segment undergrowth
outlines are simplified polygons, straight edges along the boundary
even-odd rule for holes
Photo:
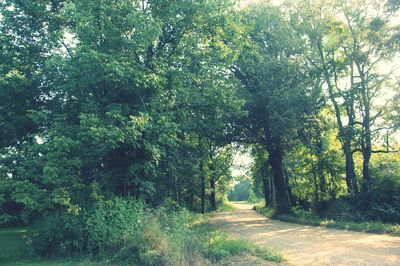
[[[105,265],[208,265],[218,263],[226,257],[236,255],[244,252],[269,261],[280,262],[282,258],[265,248],[258,247],[243,240],[233,238],[207,223],[209,215],[195,214],[179,206],[172,202],[168,202],[156,209],[150,208],[142,202],[130,199],[114,199],[100,202],[90,209],[81,211],[80,213],[56,212],[48,215],[26,231],[7,235],[9,243],[18,242],[8,253],[16,255],[0,258],[0,265]]]
[[[391,224],[385,223],[378,221],[373,221],[355,222],[343,220],[338,220],[327,218],[321,218],[316,215],[311,211],[307,211],[299,208],[293,208],[291,214],[277,214],[274,209],[265,207],[258,205],[254,209],[265,216],[287,222],[296,223],[307,225],[316,226],[321,226],[329,228],[342,229],[365,232],[374,233],[383,233],[392,235],[396,236],[400,236],[400,224]]]

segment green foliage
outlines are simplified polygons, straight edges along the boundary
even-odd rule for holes
[[[67,208],[72,212],[92,206],[99,199],[106,199],[118,196],[141,198],[153,206],[159,205],[163,199],[170,197],[193,210],[199,210],[200,180],[206,175],[199,165],[213,163],[213,175],[218,179],[217,198],[223,193],[230,172],[219,162],[208,162],[208,144],[219,149],[232,141],[236,118],[243,116],[242,102],[236,94],[237,82],[228,70],[236,55],[240,29],[231,13],[233,6],[231,1],[162,2],[157,0],[149,3],[132,0],[114,1],[45,1],[26,3],[10,0],[1,2],[1,36],[0,93],[0,132],[3,137],[0,141],[0,190],[1,222],[32,222],[48,211]]]
[[[44,256],[64,256],[76,254],[90,254],[94,255],[103,254],[108,254],[112,255],[116,253],[130,241],[136,238],[139,231],[148,218],[145,213],[145,206],[143,203],[134,201],[129,199],[123,199],[115,198],[114,200],[102,201],[95,205],[90,210],[81,210],[77,213],[65,212],[57,211],[36,223],[33,228],[31,237],[32,241],[32,246],[37,254]]]
[[[84,221],[82,214],[79,215],[58,211],[38,221],[34,224],[33,229],[30,233],[30,242],[32,243],[32,247],[35,253],[41,256],[53,256],[57,255],[61,256],[65,256],[82,253],[87,247],[87,234]]]
[[[258,203],[263,201],[264,199],[261,197],[260,197],[253,192],[253,190],[250,190],[250,195],[247,200],[248,203]]]
[[[112,263],[127,262],[150,265],[192,263],[207,256],[215,260],[242,251],[263,256],[264,251],[196,225],[198,217],[180,206],[199,212],[214,210],[222,203],[232,177],[230,170],[238,143],[254,146],[253,181],[241,179],[228,194],[229,200],[255,200],[264,195],[268,206],[275,206],[279,212],[290,212],[290,205],[302,206],[283,218],[329,226],[356,227],[378,230],[398,232],[370,220],[397,223],[400,219],[400,157],[371,157],[374,149],[381,149],[379,128],[398,129],[398,94],[393,99],[391,109],[373,104],[384,86],[390,86],[390,74],[384,75],[374,68],[375,62],[385,62],[397,54],[399,45],[398,29],[390,25],[384,16],[369,17],[374,3],[359,0],[354,7],[346,2],[299,1],[289,7],[266,4],[249,5],[241,11],[234,0],[187,1],[87,0],[50,0],[32,1],[6,0],[0,2],[0,154],[0,224],[33,226],[28,240],[37,254],[44,256],[87,256]],[[398,6],[396,1],[388,1],[385,16],[391,17]],[[357,185],[362,178],[363,195],[357,196]],[[340,11],[347,21],[337,21],[335,11]],[[389,149],[389,130],[385,146]]]
[[[231,201],[247,201],[250,195],[251,181],[251,180],[245,177],[241,177],[228,192],[228,200]]]
[[[29,229],[11,228],[0,230],[0,240],[11,245],[1,253],[1,262],[8,263],[13,262],[18,265],[17,261],[34,265],[42,263],[51,265],[56,264],[85,264],[93,265],[104,263],[131,265],[189,265],[209,260],[218,261],[228,256],[246,252],[269,261],[281,262],[282,257],[264,248],[259,248],[244,241],[232,238],[207,224],[207,217],[195,214],[181,207],[172,201],[167,201],[157,209],[149,209],[140,201],[116,198],[98,203],[95,208],[88,210],[81,210],[81,214],[62,213],[58,212]],[[31,249],[43,257],[38,258],[29,253]],[[71,259],[65,260],[59,259],[66,257]]]
[[[137,233],[144,225],[149,218],[145,213],[145,206],[143,203],[134,201],[129,199],[128,200],[115,198],[117,199],[98,203],[93,208],[85,217],[85,225],[88,235],[87,246],[89,253],[94,254],[103,253],[107,254],[108,253],[112,254],[119,250],[129,241],[135,238]]]

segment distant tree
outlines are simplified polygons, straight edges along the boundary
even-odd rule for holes
[[[237,180],[232,189],[228,191],[228,200],[233,201],[245,201],[250,197],[251,180],[243,176],[240,177],[235,179],[237,179]]]

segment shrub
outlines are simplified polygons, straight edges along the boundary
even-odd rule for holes
[[[34,252],[41,256],[64,256],[81,253],[85,250],[87,241],[87,235],[84,224],[84,219],[82,214],[77,215],[66,212],[57,211],[48,215],[34,224],[30,237],[31,242]]]
[[[129,242],[134,241],[137,237],[144,224],[149,220],[149,214],[144,203],[130,199],[114,198],[116,199],[100,202],[93,207],[88,213],[85,218],[85,227],[87,235],[87,251],[90,253],[95,255],[99,253],[114,254],[122,248]]]
[[[148,265],[166,265],[189,264],[193,264],[195,259],[199,257],[205,247],[206,239],[201,229],[192,227],[199,217],[172,202],[168,202],[154,210],[149,208],[142,202],[129,199],[114,198],[106,201],[100,201],[88,210],[82,210],[77,214],[66,212],[58,211],[48,215],[36,223],[30,237],[34,252],[41,256],[84,256],[89,255],[98,259],[106,258],[113,263]]]
[[[194,214],[172,202],[167,202],[156,209],[150,209],[142,202],[129,199],[116,198],[111,200],[98,202],[92,208],[75,213],[57,211],[46,217],[36,224],[31,235],[32,246],[36,253],[42,256],[90,256],[95,259],[118,265],[195,265],[208,264],[207,259],[217,260],[243,251],[269,259],[276,259],[263,249],[258,249],[241,240],[231,239],[219,231],[204,223],[200,215]]]
[[[41,256],[64,256],[74,254],[84,254],[97,255],[101,253],[115,254],[129,242],[135,240],[142,225],[147,220],[144,204],[130,199],[122,199],[117,198],[100,202],[88,210],[83,210],[78,213],[70,213],[66,211],[56,211],[38,221],[34,226],[30,237],[34,251]]]

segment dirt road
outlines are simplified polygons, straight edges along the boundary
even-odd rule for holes
[[[400,265],[400,237],[395,237],[387,235],[372,234],[331,229],[293,224],[269,219],[251,210],[252,205],[235,203],[237,210],[229,212],[223,212],[216,215],[211,221],[223,230],[260,245],[264,245],[284,255],[290,265]]]

